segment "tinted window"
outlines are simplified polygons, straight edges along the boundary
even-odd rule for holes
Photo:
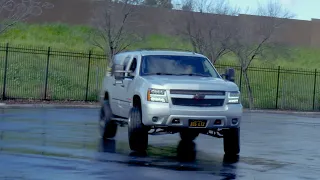
[[[139,73],[143,76],[144,75],[151,75],[155,74],[162,75],[160,74],[177,75],[194,75],[207,76],[211,77],[220,78],[218,74],[213,67],[209,62],[208,59],[202,57],[184,56],[178,56],[158,55],[151,55],[147,56],[143,56],[142,59],[141,72]]]
[[[130,71],[135,72],[137,64],[137,62],[136,58],[134,58],[129,69]]]

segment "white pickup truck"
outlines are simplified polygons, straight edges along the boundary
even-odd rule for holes
[[[114,56],[112,69],[105,76],[101,93],[100,128],[103,139],[112,138],[116,135],[118,124],[128,124],[128,135],[130,148],[134,151],[145,151],[148,146],[148,135],[152,135],[162,133],[179,133],[182,140],[188,141],[193,141],[200,133],[223,139],[225,154],[236,155],[240,153],[240,125],[243,109],[240,99],[240,92],[238,87],[234,82],[234,69],[227,69],[224,75],[219,74],[209,59],[203,55],[191,52],[155,50],[138,50],[134,51],[122,52]]]

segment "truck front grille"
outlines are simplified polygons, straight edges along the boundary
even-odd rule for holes
[[[178,98],[171,98],[172,102],[173,105],[184,106],[190,106],[207,107],[214,107],[223,106],[224,102],[224,99],[196,99]]]
[[[189,95],[201,94],[208,95],[223,96],[225,95],[225,91],[220,91],[204,90],[186,90],[172,89],[174,90],[170,90],[170,94],[174,94]]]

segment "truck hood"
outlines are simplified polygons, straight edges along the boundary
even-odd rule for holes
[[[238,86],[234,83],[220,78],[204,77],[194,76],[177,76],[153,75],[151,76],[146,76],[142,78],[145,80],[148,84],[149,82],[150,87],[155,88],[176,89],[201,90],[213,90],[232,91],[236,91],[238,90]]]

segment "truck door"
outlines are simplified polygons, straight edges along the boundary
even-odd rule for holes
[[[133,57],[128,64],[128,66],[127,71],[131,71],[131,73],[126,74],[126,78],[123,80],[123,84],[122,88],[123,88],[122,92],[123,92],[122,96],[123,98],[121,102],[120,101],[122,108],[122,112],[127,119],[129,117],[129,113],[131,108],[131,104],[133,100],[134,84],[134,79],[136,75],[137,71],[137,57]]]
[[[124,106],[128,103],[123,101],[127,101],[124,97],[125,92],[126,94],[125,87],[125,80],[123,80],[123,83],[114,83],[113,86],[113,99],[116,103],[117,101],[117,107],[114,111],[114,114],[121,117],[126,117],[124,113]],[[130,55],[125,58],[123,63],[124,67],[123,71],[128,69],[128,65],[132,57]]]

